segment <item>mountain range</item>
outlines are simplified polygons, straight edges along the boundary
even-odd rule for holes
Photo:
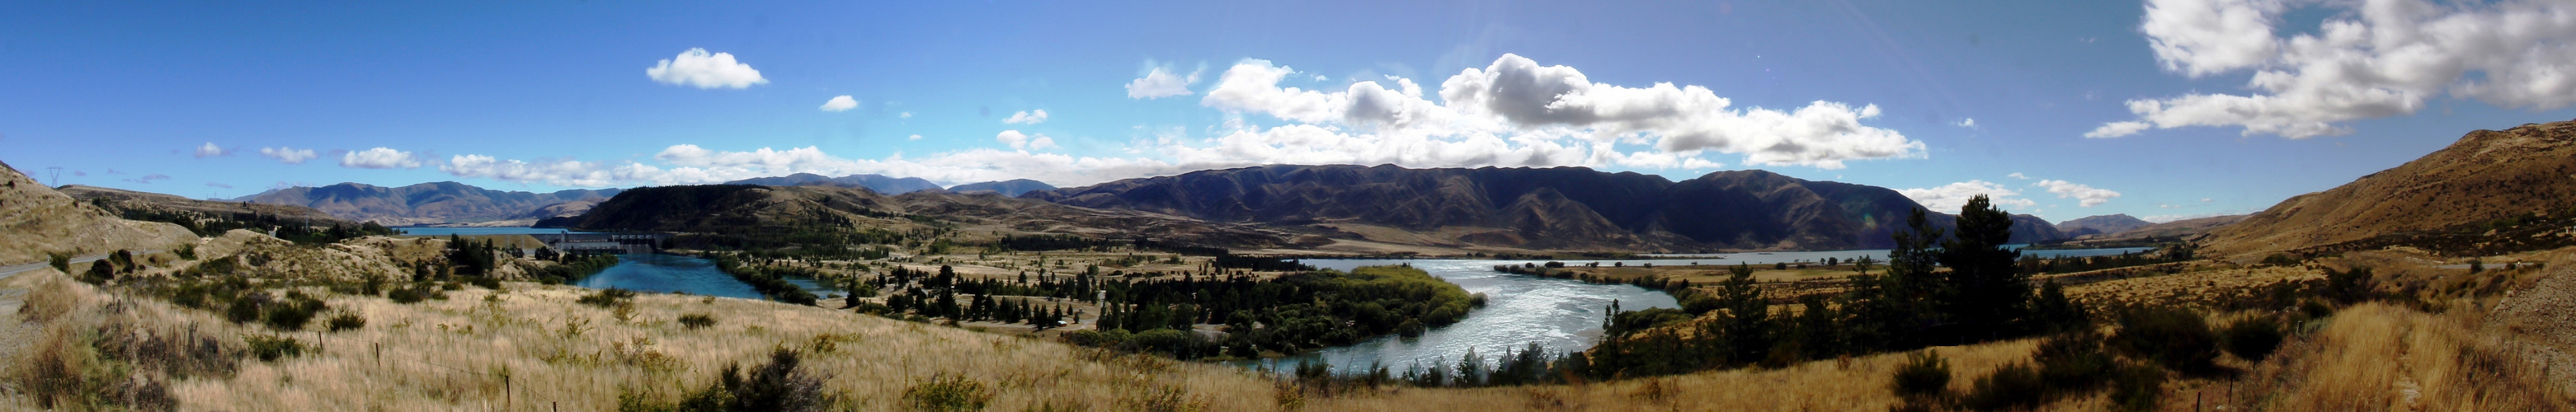
[[[991,191],[1005,196],[1016,197],[1029,192],[1058,189],[1056,187],[1042,182],[1026,179],[1015,179],[1005,181],[983,182],[966,184],[950,187],[946,190],[962,193],[970,193],[980,191]]]
[[[571,190],[543,193],[491,190],[455,182],[436,182],[397,187],[385,187],[356,183],[343,183],[318,187],[295,187],[272,190],[232,200],[266,204],[302,206],[353,221],[373,221],[386,226],[447,225],[469,224],[523,226],[546,217],[575,214],[588,210],[582,202],[594,202],[616,195],[624,189]]]
[[[2057,223],[2056,227],[2070,237],[2079,237],[2087,235],[2106,235],[2117,234],[2137,229],[2155,225],[2155,223],[2136,218],[2126,214],[2091,216]]]
[[[919,178],[899,178],[873,174],[859,174],[834,178],[810,173],[797,173],[786,176],[755,178],[726,182],[727,185],[792,186],[816,185],[863,188],[883,194],[895,195],[924,190],[943,190],[940,186],[928,180]]]
[[[1239,225],[1211,223],[1192,219],[1132,211],[1083,208],[988,193],[957,193],[940,190],[926,190],[891,196],[862,188],[821,185],[785,186],[731,185],[642,187],[624,192],[581,215],[544,220],[537,226],[593,230],[688,232],[727,234],[756,234],[752,242],[793,238],[823,228],[861,229],[891,233],[912,233],[944,230],[977,234],[1072,234],[1097,239],[1130,239],[1140,237],[1206,246],[1250,248],[1275,247],[1287,243],[1287,234]]]
[[[1402,242],[1396,234],[1429,236],[1429,243],[1532,249],[1608,249],[1654,251],[1857,249],[1891,247],[1890,235],[1919,204],[1891,189],[1864,185],[1799,179],[1759,170],[1725,171],[1677,182],[1658,176],[1630,172],[1608,173],[1580,167],[1537,168],[1415,169],[1386,165],[1372,167],[1272,165],[1123,180],[1086,187],[1030,192],[1021,197],[1095,209],[1126,209],[1375,241]],[[2028,242],[2066,237],[2052,224],[2035,216],[2017,215],[2013,241]],[[1947,229],[1954,218],[1937,212],[1926,216],[1932,226]]]

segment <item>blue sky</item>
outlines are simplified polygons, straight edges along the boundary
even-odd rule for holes
[[[911,4],[626,2],[504,2],[463,4],[8,2],[0,12],[0,160],[49,183],[96,185],[201,197],[237,197],[276,187],[349,181],[390,186],[448,180],[513,191],[703,183],[798,172],[918,176],[949,184],[1028,177],[1063,186],[1265,163],[1394,163],[1411,167],[1582,166],[1687,179],[1713,171],[1758,168],[1798,177],[1893,187],[1939,208],[1972,193],[2007,193],[2006,209],[2060,220],[2114,213],[2166,218],[2256,211],[2298,194],[2326,189],[2440,149],[2468,131],[2576,118],[2576,48],[2576,6],[2540,0],[2475,3],[2178,0],[2079,2],[1834,1],[1277,3],[1005,2]]]

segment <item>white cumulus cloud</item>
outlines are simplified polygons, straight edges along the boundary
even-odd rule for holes
[[[1641,155],[1673,161],[1645,160],[1649,163],[1679,164],[1681,158],[1695,158],[1706,152],[1744,155],[1747,165],[1801,165],[1829,169],[1843,168],[1846,160],[1922,157],[1924,145],[1892,130],[1866,126],[1861,121],[1881,114],[1877,106],[1818,101],[1796,109],[1739,108],[1704,87],[1661,83],[1641,88],[1592,83],[1577,70],[1564,66],[1542,66],[1527,58],[1506,53],[1484,69],[1468,68],[1440,83],[1438,94],[1446,103],[1431,103],[1422,87],[1409,79],[1387,76],[1388,85],[1375,81],[1357,81],[1338,91],[1310,90],[1278,85],[1296,70],[1261,60],[1246,60],[1223,72],[1201,104],[1233,112],[1256,112],[1295,122],[1333,127],[1346,126],[1367,128],[1386,135],[1454,140],[1493,136],[1519,143],[1547,139],[1555,146],[1594,147],[1596,143],[1642,143],[1657,151]],[[1589,156],[1604,159],[1639,155],[1612,152]]]
[[[1051,138],[1042,134],[1024,134],[1016,130],[1006,130],[996,135],[996,140],[1005,144],[1016,150],[1033,150],[1049,148],[1056,146]]]
[[[648,76],[655,81],[667,84],[684,85],[705,89],[725,88],[740,89],[769,82],[748,64],[738,62],[734,56],[728,53],[710,53],[702,48],[692,48],[671,59],[663,59],[655,66],[647,69]]]
[[[448,164],[439,166],[439,170],[459,177],[484,178],[515,182],[535,182],[559,186],[596,187],[614,185],[618,180],[612,171],[600,164],[583,162],[567,159],[530,162],[515,160],[505,160],[483,155],[459,155],[451,158]]]
[[[1010,124],[1035,124],[1043,122],[1047,120],[1049,116],[1045,110],[1040,109],[1032,111],[1022,111],[1016,112],[1011,116],[1003,121],[1003,123]]]
[[[319,156],[312,149],[295,149],[288,147],[264,147],[259,151],[262,156],[273,159],[285,164],[300,164]]]
[[[921,140],[924,136],[917,134],[913,134],[908,137],[908,140]]]
[[[1193,94],[1187,87],[1197,82],[1201,75],[1195,71],[1185,76],[1176,74],[1167,68],[1155,67],[1142,77],[1134,80],[1125,86],[1128,97],[1136,99],[1152,99]]]
[[[860,102],[848,95],[840,95],[830,99],[819,107],[819,110],[827,112],[838,112],[850,110],[859,106]]]
[[[1897,189],[1897,191],[1920,204],[1930,211],[1945,213],[1957,213],[1969,200],[1978,195],[1988,196],[1990,203],[1999,207],[2008,206],[2022,208],[2031,208],[2036,206],[2036,201],[2017,197],[2020,193],[2000,184],[1978,180],[1971,180],[1928,188],[1917,188]]]
[[[226,156],[232,153],[230,150],[220,147],[211,142],[207,142],[202,145],[194,149],[194,158],[201,158],[221,156]]]
[[[2549,110],[2576,104],[2576,3],[2559,0],[2513,0],[2439,3],[2423,0],[2298,1],[2292,0],[2150,0],[2141,27],[2163,68],[2194,77],[2252,71],[2244,93],[2198,93],[2159,99],[2130,100],[2126,106],[2139,119],[2105,124],[2086,137],[2119,137],[2154,128],[2201,126],[2239,127],[2244,135],[2270,134],[2294,139],[2350,133],[2340,122],[2412,114],[2424,107],[2426,98],[2445,95],[2477,100],[2501,107]],[[2311,32],[2283,26],[2284,15],[2313,10],[2328,16]]]
[[[2121,197],[2121,194],[2115,191],[2095,188],[2085,185],[2059,180],[2042,180],[2033,184],[2032,186],[2043,187],[2049,192],[2061,198],[2071,198],[2078,199],[2080,207],[2091,207],[2104,203],[2113,198]]]
[[[378,147],[370,149],[350,152],[343,155],[340,164],[345,167],[376,169],[383,169],[404,168],[408,169],[420,167],[425,163],[411,152],[400,151],[383,147]]]

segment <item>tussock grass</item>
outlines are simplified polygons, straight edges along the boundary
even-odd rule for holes
[[[2382,304],[2364,304],[2339,312],[2310,339],[2285,346],[2272,361],[2260,366],[2241,392],[2277,394],[2247,405],[2289,410],[2576,410],[2576,405],[2542,376],[2542,366],[2509,355],[2510,349],[2474,331],[2460,319]]]
[[[245,351],[244,335],[295,339],[304,345],[301,355],[262,362],[246,355],[232,374],[166,381],[166,391],[179,410],[491,410],[560,407],[564,410],[615,410],[622,396],[668,404],[715,383],[726,365],[764,365],[780,347],[804,351],[799,369],[816,376],[841,405],[831,409],[880,410],[904,408],[904,393],[917,382],[939,377],[976,381],[988,389],[993,410],[1045,407],[1080,410],[1110,409],[1139,399],[1135,387],[1164,389],[1205,410],[1268,410],[1274,406],[1270,382],[1236,368],[1123,355],[1012,336],[988,334],[775,302],[652,294],[635,296],[631,320],[616,320],[612,311],[576,303],[589,289],[512,283],[506,291],[471,289],[448,292],[453,298],[404,305],[368,296],[317,293],[332,309],[368,318],[366,327],[334,333],[313,330],[278,334],[259,324],[233,324],[211,311],[186,309],[153,299],[133,299],[125,316],[150,328],[200,327],[202,334],[224,337],[234,354]],[[72,325],[68,319],[109,314],[95,287],[63,281],[62,274],[26,274],[62,281],[66,295],[84,298],[33,310],[54,315],[54,325]],[[684,313],[739,320],[693,329],[677,322]],[[11,367],[9,376],[33,376],[24,368]],[[32,399],[1,400],[32,408]],[[56,340],[78,343],[77,334]]]

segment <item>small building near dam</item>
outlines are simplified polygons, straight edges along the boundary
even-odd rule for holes
[[[528,234],[549,247],[566,254],[579,255],[606,254],[640,254],[657,252],[665,240],[673,236],[666,233],[567,233],[552,234]]]

